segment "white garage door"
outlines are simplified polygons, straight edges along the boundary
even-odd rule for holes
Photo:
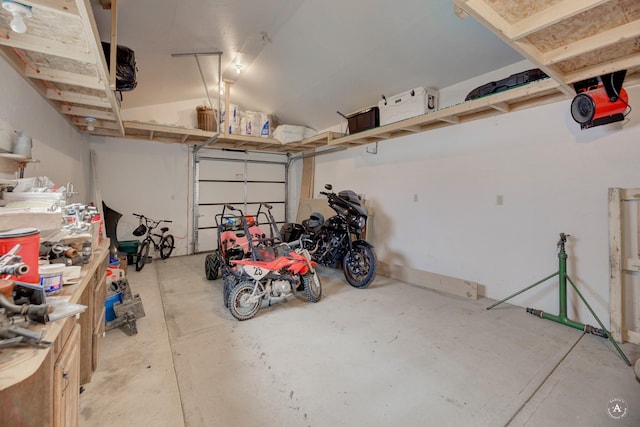
[[[237,157],[221,157],[216,150],[201,149],[197,156],[197,166],[194,170],[197,203],[194,207],[194,220],[196,224],[193,241],[195,241],[194,252],[206,252],[217,248],[217,236],[215,215],[222,212],[224,204],[230,204],[248,214],[256,215],[260,202],[269,204],[273,207],[272,212],[279,225],[285,222],[285,213],[287,209],[287,156],[257,153],[238,153]]]

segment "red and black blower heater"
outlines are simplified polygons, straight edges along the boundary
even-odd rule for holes
[[[574,120],[584,129],[624,120],[625,112],[629,106],[627,92],[622,87],[626,73],[626,69],[618,72],[603,75],[599,77],[581,81],[574,84],[574,88],[577,94],[571,104],[571,114]]]

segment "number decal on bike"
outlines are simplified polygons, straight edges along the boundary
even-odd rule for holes
[[[253,275],[259,277],[263,275],[263,272],[261,268],[256,266],[254,266],[254,270]]]

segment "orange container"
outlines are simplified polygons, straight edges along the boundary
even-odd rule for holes
[[[25,274],[18,277],[10,275],[10,279],[33,284],[39,284],[40,282],[38,261],[40,244],[40,234],[38,229],[34,228],[21,228],[0,232],[0,256],[8,253],[16,244],[20,244],[21,248],[16,255],[22,257],[22,262],[29,266],[29,271]]]

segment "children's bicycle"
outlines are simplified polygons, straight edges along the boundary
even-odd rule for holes
[[[161,234],[153,233],[153,230],[157,228],[161,223],[172,223],[172,220],[154,220],[142,215],[133,213],[133,215],[138,218],[140,222],[138,227],[132,233],[138,237],[146,235],[139,247],[136,259],[136,271],[141,271],[146,263],[150,262],[149,252],[152,245],[155,251],[159,251],[162,259],[167,259],[171,254],[174,248],[174,236],[170,234],[166,234],[169,230],[168,226],[160,228]]]

